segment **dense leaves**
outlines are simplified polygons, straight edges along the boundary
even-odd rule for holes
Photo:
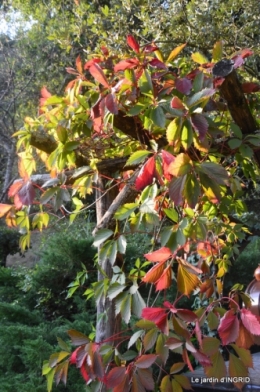
[[[77,214],[96,204],[97,224],[94,230],[94,245],[98,251],[97,263],[98,281],[86,288],[85,295],[96,302],[97,310],[96,340],[73,330],[68,331],[73,344],[78,346],[71,354],[63,349],[62,354],[54,354],[44,369],[50,388],[54,377],[57,382],[66,381],[68,360],[79,369],[86,383],[118,391],[144,391],[153,389],[158,367],[166,363],[164,376],[158,380],[162,391],[190,389],[189,381],[182,375],[169,376],[170,353],[181,355],[183,363],[192,371],[196,360],[210,376],[215,370],[220,377],[224,373],[222,347],[232,344],[245,349],[246,334],[260,335],[258,318],[240,305],[237,289],[231,290],[230,296],[223,297],[223,279],[237,250],[235,243],[244,239],[249,230],[232,218],[243,211],[237,190],[240,185],[239,170],[249,177],[255,177],[257,166],[252,157],[258,162],[258,135],[254,134],[243,139],[243,123],[238,132],[234,121],[234,111],[230,114],[220,99],[228,76],[243,64],[250,51],[241,52],[224,63],[232,67],[220,75],[222,44],[217,42],[212,53],[213,63],[196,51],[191,57],[199,66],[185,59],[183,69],[172,72],[170,68],[178,64],[177,56],[186,45],[182,44],[171,51],[167,61],[155,44],[141,45],[133,35],[127,35],[127,44],[134,53],[130,55],[112,54],[103,48],[97,58],[86,59],[84,66],[77,56],[76,69],[75,80],[68,85],[64,97],[48,96],[47,90],[42,92],[41,115],[36,119],[27,119],[23,129],[17,133],[22,179],[18,186],[12,186],[9,195],[15,199],[12,208],[14,222],[24,234],[20,242],[22,247],[28,246],[30,239],[31,220],[30,204],[40,204],[40,210],[33,213],[33,225],[40,229],[48,224],[47,217],[53,208],[59,214],[69,214],[72,223]],[[134,259],[134,266],[129,267],[122,262],[127,249],[127,240],[131,233],[152,235],[151,251],[144,254],[144,260]],[[36,150],[51,177],[41,188],[30,179],[34,166],[28,162]],[[234,375],[250,366],[247,353],[241,350],[238,359],[230,358],[229,371]],[[190,298],[195,294],[201,306],[196,313],[182,308],[179,302],[183,297]],[[69,298],[81,283],[82,276],[77,276],[76,281],[71,284]],[[84,198],[96,190],[96,201],[92,204]],[[214,335],[207,346],[204,342],[207,329]],[[0,212],[10,220],[10,211],[4,204]],[[234,135],[242,141],[236,148],[233,142]],[[237,180],[237,189],[231,185],[235,172]],[[39,144],[38,137],[43,128],[45,135]],[[246,100],[243,109],[251,115]],[[121,320],[132,328],[121,328]],[[176,293],[176,299],[170,294],[173,286]],[[153,291],[157,292],[155,299],[151,300]],[[151,283],[150,291],[145,287]]]

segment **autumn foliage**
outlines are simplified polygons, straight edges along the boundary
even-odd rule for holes
[[[0,205],[0,215],[5,216],[8,225],[18,225],[24,234],[21,240],[23,249],[30,244],[30,228],[41,230],[48,225],[49,215],[53,209],[58,213],[67,214],[66,202],[72,202],[74,209],[69,212],[71,223],[80,212],[87,210],[85,199],[96,187],[98,175],[107,181],[107,186],[118,189],[117,206],[106,223],[98,222],[93,243],[99,250],[99,271],[103,269],[104,261],[108,260],[113,270],[112,279],[106,274],[85,291],[86,298],[94,297],[97,304],[107,298],[125,324],[121,331],[101,342],[89,338],[74,330],[68,332],[73,345],[77,347],[72,353],[61,346],[62,352],[53,354],[43,367],[43,372],[47,377],[49,391],[53,380],[66,382],[69,365],[76,366],[88,385],[101,385],[112,392],[177,391],[191,389],[189,378],[184,374],[188,370],[193,371],[197,365],[203,365],[206,375],[220,379],[226,375],[225,359],[229,360],[228,371],[232,377],[246,376],[252,364],[249,348],[260,331],[259,318],[250,311],[250,298],[237,287],[224,296],[223,279],[232,261],[239,252],[238,242],[244,240],[249,233],[247,227],[231,217],[240,215],[246,210],[241,198],[242,187],[239,175],[241,171],[248,178],[255,178],[257,164],[254,158],[260,143],[259,133],[245,134],[243,127],[235,123],[221,94],[228,77],[239,70],[243,73],[243,64],[252,53],[249,49],[242,50],[224,61],[222,42],[215,43],[210,60],[197,51],[190,56],[195,65],[180,57],[187,45],[180,45],[166,56],[155,43],[141,45],[131,34],[126,39],[130,51],[124,56],[118,56],[102,46],[100,54],[85,60],[77,57],[75,68],[66,68],[74,78],[67,86],[64,97],[52,96],[45,87],[41,90],[40,115],[37,119],[26,118],[24,128],[17,132],[20,180],[10,186],[9,195],[14,204]],[[151,252],[144,255],[143,261],[137,260],[129,273],[117,265],[117,256],[125,254],[128,235],[134,233],[152,233]],[[41,159],[51,176],[42,184],[34,182],[32,174]],[[192,310],[179,307],[180,298],[197,296],[197,306]],[[251,94],[259,91],[259,86],[246,80],[241,87],[241,93]],[[168,290],[174,285],[178,296],[172,300]],[[39,211],[31,214],[30,207],[34,203],[40,205]],[[141,291],[150,284],[150,294],[143,297]],[[171,351],[180,357],[176,363],[171,362]],[[101,164],[108,161],[115,166],[109,170]],[[222,357],[223,347],[230,353],[226,359]],[[124,192],[129,196],[119,201]]]

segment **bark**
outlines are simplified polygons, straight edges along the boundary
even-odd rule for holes
[[[97,305],[97,313],[96,336],[96,342],[100,343],[110,338],[120,330],[120,320],[116,318],[115,309],[115,302],[110,300],[106,297],[102,296]],[[114,187],[107,192],[106,185],[107,181],[100,173],[96,186],[96,211],[97,225],[101,222],[104,216],[116,197],[117,193],[118,193],[117,188]],[[106,277],[112,278],[113,272],[112,267],[108,259],[100,260],[100,247],[98,250],[99,258],[98,262],[100,267],[98,271],[98,283],[104,279],[104,275],[101,271],[101,268],[105,273]],[[111,221],[109,221],[106,227],[113,229],[113,225]],[[108,176],[109,173],[103,171],[103,175]],[[109,344],[113,344],[113,341],[108,341]]]
[[[228,109],[234,121],[240,128],[243,134],[243,135],[254,134],[257,129],[257,125],[255,120],[252,114],[242,89],[241,83],[239,82],[238,75],[234,69],[230,74],[226,76],[224,81],[220,88],[220,93],[227,103]],[[259,167],[260,165],[260,150],[254,149],[254,157]]]
[[[8,150],[6,147],[7,155],[7,160],[5,170],[4,181],[2,193],[0,196],[0,202],[2,202],[6,203],[8,198],[7,197],[7,193],[9,188],[13,181],[13,167],[16,156],[15,155],[15,145],[13,142],[8,148]]]

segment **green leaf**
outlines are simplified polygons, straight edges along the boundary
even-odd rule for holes
[[[55,368],[53,369],[49,372],[48,373],[46,376],[47,380],[47,391],[50,392],[52,391],[52,387],[55,373]]]
[[[123,220],[127,218],[135,211],[138,206],[138,204],[136,203],[128,203],[121,206],[119,207],[114,216],[116,220]]]
[[[154,322],[147,320],[142,319],[138,321],[135,325],[140,328],[145,330],[148,329],[148,330],[155,327],[156,326]]]
[[[244,157],[242,158],[247,158],[251,159],[252,158],[254,153],[253,152],[252,148],[245,144],[242,144],[239,149],[240,154]]]
[[[68,134],[67,129],[61,126],[58,126],[57,130],[56,131],[58,138],[62,144],[66,143],[67,137],[68,139]]]
[[[66,342],[65,342],[59,337],[57,337],[58,344],[61,349],[65,351],[69,351],[70,349]]]
[[[108,290],[108,291],[107,295],[110,300],[112,300],[118,296],[124,290],[126,286],[124,285],[122,285],[117,282],[116,282],[112,284],[111,284]]]
[[[146,307],[145,301],[144,300],[141,295],[139,291],[137,290],[132,296],[132,311],[137,317],[141,317],[142,310]]]
[[[239,126],[237,124],[233,123],[231,123],[230,127],[232,131],[237,138],[242,139],[243,135],[241,130]]]
[[[165,208],[164,210],[163,208],[163,211],[169,219],[170,219],[174,222],[177,223],[179,220],[178,212],[174,209],[173,208],[169,209]]]
[[[166,363],[167,360],[169,355],[169,348],[165,345],[166,343],[166,337],[164,334],[160,333],[157,339],[155,353],[156,351],[156,353],[162,361],[164,363]]]
[[[52,188],[51,188],[46,191],[42,194],[40,198],[40,202],[43,204],[46,204],[55,194],[60,188],[58,187],[54,187]]]
[[[157,107],[151,110],[150,115],[152,120],[154,124],[161,128],[164,128],[165,126],[166,118],[163,109],[159,106],[157,106]]]
[[[121,303],[120,307],[120,311],[122,319],[124,320],[126,324],[128,324],[130,320],[131,314],[131,306],[132,296],[129,294],[127,294]]]
[[[200,185],[195,175],[193,174],[188,174],[187,177],[184,188],[183,193],[183,195],[186,199],[189,206],[189,207],[194,208],[198,202],[198,201],[200,194]]]
[[[127,243],[126,238],[124,235],[120,235],[117,241],[118,249],[118,250],[121,254],[125,254],[126,250]]]
[[[136,331],[131,337],[128,343],[128,349],[133,345],[134,345],[137,340],[143,335],[144,331],[140,330],[138,331]]]
[[[215,377],[219,380],[223,377],[225,377],[227,373],[226,368],[226,366],[222,355],[218,350],[217,352],[213,354],[210,358],[212,363],[212,366],[208,367],[205,368],[205,372],[208,378],[209,377]]]
[[[237,149],[239,146],[240,148],[240,146],[242,142],[242,140],[234,138],[233,138],[229,140],[228,143],[229,147],[232,149]]]
[[[113,266],[116,260],[117,252],[117,241],[113,241],[115,240],[111,241],[111,244],[107,253],[107,256],[111,265]]]
[[[128,166],[137,165],[145,160],[147,156],[151,154],[149,151],[144,150],[141,150],[134,152],[127,161],[125,165],[126,167]]]
[[[153,348],[154,344],[155,345],[157,338],[158,333],[158,329],[156,328],[149,330],[145,335],[143,339],[143,343],[144,345],[145,351],[147,351],[152,348]]]
[[[93,245],[96,247],[100,246],[103,243],[110,237],[115,233],[112,230],[108,229],[100,229],[95,235]]]
[[[64,146],[64,147],[63,151],[66,152],[70,152],[76,149],[78,148],[76,147],[78,147],[80,143],[76,141],[71,141],[67,142]]]
[[[185,120],[185,122],[184,122],[181,134],[181,138],[182,146],[183,146],[185,150],[189,149],[193,141],[193,132],[191,124],[189,120]]]

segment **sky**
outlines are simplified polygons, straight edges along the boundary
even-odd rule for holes
[[[12,38],[14,38],[16,33],[16,31],[19,27],[23,26],[23,29],[26,30],[30,29],[30,28],[33,23],[33,21],[28,22],[24,22],[24,20],[22,20],[21,14],[18,12],[14,12],[9,14],[7,18],[0,14],[0,33],[3,33],[8,35]]]

